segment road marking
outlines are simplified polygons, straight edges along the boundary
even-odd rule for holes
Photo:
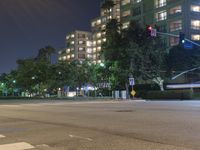
[[[82,136],[71,135],[70,133],[69,137],[72,138],[76,138],[85,140],[89,141],[93,141],[94,140],[90,138],[80,137]]]
[[[36,145],[36,147],[50,147],[46,144],[42,144],[40,145]]]
[[[25,150],[35,148],[33,146],[25,142],[19,142],[21,143],[16,143],[8,144],[0,145],[0,150]]]
[[[21,107],[18,105],[0,105],[0,107],[11,107],[9,108]]]
[[[0,138],[5,138],[5,136],[4,135],[0,135]]]

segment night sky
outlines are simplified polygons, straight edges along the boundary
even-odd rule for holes
[[[67,33],[76,29],[83,30],[90,30],[90,20],[98,16],[99,14],[99,10],[100,0],[0,0],[0,53],[1,51],[0,60],[0,73],[8,72],[12,69],[16,69],[16,60],[18,59],[34,57],[36,56],[39,49],[48,45],[51,45],[57,49],[59,49],[65,46],[65,36]]]

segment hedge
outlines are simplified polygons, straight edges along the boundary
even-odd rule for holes
[[[147,92],[143,91],[138,91],[140,96],[141,97],[145,99],[183,99],[181,100],[188,99],[193,99],[194,97],[194,93],[190,90],[168,90],[166,91],[145,91]]]

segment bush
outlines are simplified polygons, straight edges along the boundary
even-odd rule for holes
[[[134,88],[133,86],[134,90],[139,91],[147,91],[151,90],[152,91],[156,90],[160,90],[160,87],[156,84],[136,84],[135,86],[134,84]]]
[[[193,99],[193,92],[190,90],[169,90],[167,91],[150,91],[146,92],[143,96],[142,94],[142,98],[147,99],[183,99],[181,100],[188,99]]]

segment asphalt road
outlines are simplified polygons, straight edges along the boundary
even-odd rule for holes
[[[104,102],[65,102],[61,101],[57,102],[49,102],[43,103],[34,103],[28,104],[16,102],[14,103],[0,103],[0,150],[24,150],[28,149],[33,150],[179,150],[200,149],[200,102],[184,101],[162,102],[138,101],[116,102],[112,101]]]

